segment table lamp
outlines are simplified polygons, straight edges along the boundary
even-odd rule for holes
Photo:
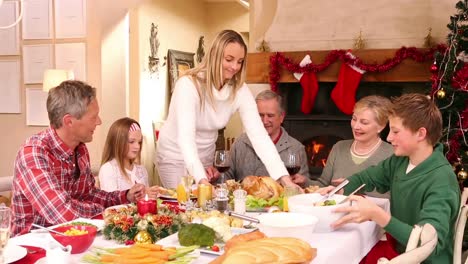
[[[59,85],[64,81],[68,80],[72,80],[74,79],[74,75],[73,71],[69,70],[53,69],[47,69],[49,70],[45,70],[43,80],[43,91],[47,92],[51,89]]]

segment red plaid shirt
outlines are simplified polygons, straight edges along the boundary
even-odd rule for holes
[[[82,143],[74,150],[69,148],[58,136],[54,129],[50,128],[29,138],[19,151],[15,160],[14,177],[12,188],[12,211],[13,215],[12,226],[12,236],[28,232],[32,223],[48,226],[70,221],[79,217],[90,218],[101,213],[107,207],[128,202],[125,191],[108,192],[100,190],[95,187],[95,179],[91,172],[89,155],[86,145]],[[74,178],[75,168],[74,163],[78,163],[80,172],[79,177]],[[75,152],[78,157],[75,161]]]

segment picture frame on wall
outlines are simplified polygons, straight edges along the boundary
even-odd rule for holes
[[[169,49],[168,52],[168,63],[169,85],[169,93],[171,96],[175,87],[175,83],[178,78],[187,70],[194,67],[194,57],[195,53],[181,51]]]

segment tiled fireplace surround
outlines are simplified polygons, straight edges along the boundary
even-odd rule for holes
[[[283,125],[289,134],[303,143],[306,148],[311,176],[315,178],[320,176],[324,164],[331,148],[336,141],[343,139],[352,139],[350,124],[351,117],[340,112],[330,97],[330,93],[335,85],[340,63],[335,63],[324,71],[317,74],[319,89],[312,112],[304,115],[300,110],[302,95],[302,88],[290,73],[283,69],[278,87],[280,92],[284,98],[284,107],[288,111]],[[402,64],[386,73],[375,74],[365,73],[356,94],[356,101],[367,95],[376,94],[388,97],[397,96],[403,93],[414,92],[422,92],[428,87],[430,74],[429,69],[430,63],[417,63],[406,59]],[[256,53],[248,55],[247,68],[247,81],[251,83],[268,83],[269,59],[272,53]],[[393,56],[394,50],[366,50],[354,53],[365,62],[373,62],[380,63],[384,60]],[[319,57],[324,57],[329,51],[310,51],[308,52],[289,52],[284,54],[298,61],[306,54],[310,54],[319,63],[324,60]],[[384,131],[381,136],[385,138],[388,131]]]

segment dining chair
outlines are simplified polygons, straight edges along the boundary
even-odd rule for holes
[[[462,253],[463,255],[462,247],[465,228],[467,220],[468,208],[466,203],[468,198],[468,188],[464,188],[461,197],[460,204],[460,208],[457,220],[455,224],[454,239],[453,264],[462,264]],[[468,264],[468,260],[463,263]]]
[[[420,263],[426,259],[433,251],[437,244],[437,233],[434,227],[430,224],[425,224],[426,225],[422,226],[415,225],[410,235],[407,246],[405,252],[394,258],[390,260],[385,258],[381,258],[378,260],[378,264],[416,264]]]

